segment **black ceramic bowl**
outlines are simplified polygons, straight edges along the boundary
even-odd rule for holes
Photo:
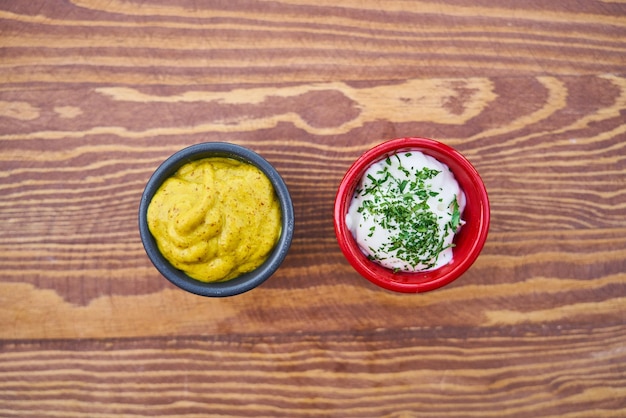
[[[221,297],[237,295],[259,286],[277,270],[283,261],[291,244],[294,230],[294,212],[291,198],[285,183],[275,168],[261,156],[247,148],[234,144],[222,142],[209,142],[193,145],[181,150],[170,157],[159,166],[148,181],[141,199],[139,211],[139,227],[141,239],[148,256],[158,271],[173,284],[184,290],[199,295],[211,297]],[[147,220],[147,210],[152,198],[163,182],[185,164],[197,160],[212,157],[221,157],[232,158],[258,167],[271,181],[279,201],[281,210],[282,231],[278,241],[266,261],[256,269],[228,281],[207,283],[193,279],[181,271],[172,266],[168,260],[163,257],[158,248],[154,238],[149,230]]]

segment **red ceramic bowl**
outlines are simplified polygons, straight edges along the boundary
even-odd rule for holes
[[[490,207],[486,189],[477,171],[466,158],[454,149],[442,143],[430,139],[420,138],[399,138],[382,143],[366,152],[349,168],[338,189],[334,209],[334,226],[339,245],[348,262],[364,277],[375,284],[392,291],[411,293],[430,291],[441,287],[457,279],[474,263],[482,249],[487,237],[490,221]],[[372,261],[361,251],[346,224],[345,218],[357,185],[369,166],[395,153],[405,151],[419,151],[435,158],[446,165],[451,169],[466,197],[466,205],[462,217],[466,222],[455,236],[452,262],[435,270],[423,272],[395,272]]]

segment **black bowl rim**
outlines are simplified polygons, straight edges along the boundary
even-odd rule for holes
[[[248,291],[258,286],[268,279],[279,267],[286,256],[292,241],[294,230],[294,209],[289,191],[283,179],[278,172],[268,161],[252,150],[236,144],[225,142],[205,142],[192,145],[175,153],[165,160],[154,172],[146,184],[141,199],[139,209],[139,229],[142,243],[147,254],[156,269],[169,281],[180,288],[194,294],[211,297],[223,297],[237,295]],[[223,157],[232,158],[258,167],[269,179],[273,185],[281,207],[282,217],[281,221],[282,231],[277,243],[266,261],[256,269],[228,281],[207,283],[195,280],[171,265],[161,254],[153,237],[149,230],[147,220],[147,209],[153,196],[164,181],[185,164],[200,159],[209,157]]]

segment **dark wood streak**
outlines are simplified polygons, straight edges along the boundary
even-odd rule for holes
[[[626,76],[626,9],[621,1],[497,2],[448,0],[335,2],[298,0],[247,2],[73,0],[58,2],[38,0],[0,5],[0,417],[236,416],[273,417],[623,417],[626,413]],[[476,166],[490,192],[492,221],[489,238],[481,256],[463,277],[442,289],[418,296],[384,291],[360,277],[343,258],[333,232],[332,213],[336,188],[353,160],[385,138],[427,136],[456,147]],[[296,212],[296,231],[290,252],[278,272],[259,288],[233,299],[208,299],[186,294],[163,279],[146,258],[137,229],[138,203],[145,184],[158,165],[180,148],[203,141],[229,141],[254,149],[276,166],[290,189]]]

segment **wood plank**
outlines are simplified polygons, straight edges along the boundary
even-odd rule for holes
[[[500,2],[497,6],[478,3],[431,1],[386,2],[382,11],[379,2],[315,2],[307,1],[255,2],[234,2],[202,5],[190,1],[178,3],[122,1],[74,1],[65,3],[34,1],[5,10],[0,14],[3,24],[4,68],[17,70],[6,74],[12,83],[76,83],[124,85],[173,85],[184,86],[204,84],[311,82],[341,80],[402,80],[415,77],[497,76],[515,74],[543,75],[548,74],[573,75],[610,73],[626,64],[624,40],[624,6],[618,2],[593,1],[582,4],[574,0],[561,1],[553,6],[531,2]]]
[[[378,416],[488,417],[537,415],[544,416],[577,416],[583,404],[587,415],[618,417],[617,409],[624,407],[625,383],[624,326],[606,326],[583,332],[563,326],[525,326],[494,328],[417,328],[403,330],[281,335],[260,334],[243,337],[209,337],[114,340],[110,341],[84,340],[78,344],[66,341],[21,341],[4,343],[3,349],[12,351],[0,365],[0,372],[8,378],[0,383],[1,411],[5,415],[36,414],[41,417],[82,416],[88,411],[90,416],[219,416],[305,417],[314,415],[347,417]],[[516,337],[516,346],[510,344],[512,335]]]

